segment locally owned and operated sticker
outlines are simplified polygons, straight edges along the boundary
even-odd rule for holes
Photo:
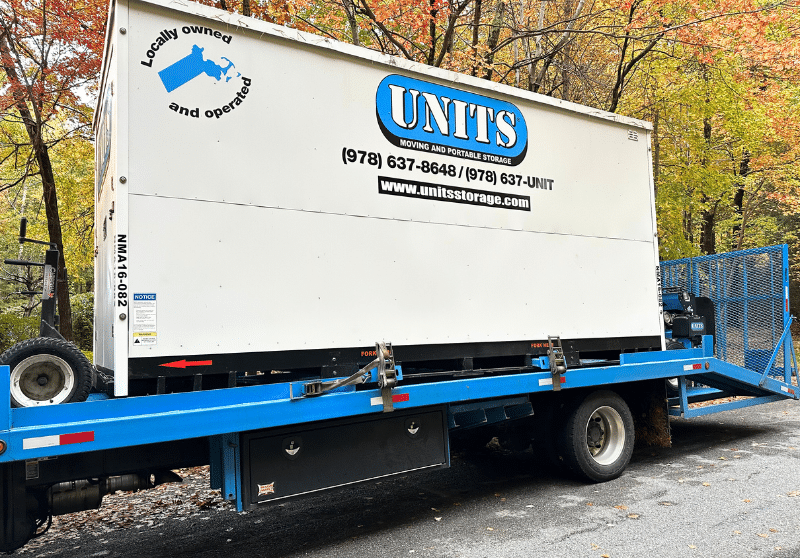
[[[169,109],[179,115],[191,118],[219,119],[233,112],[244,102],[251,91],[252,80],[238,70],[229,52],[233,36],[208,27],[193,25],[163,29],[147,44],[140,61],[141,65],[154,70],[161,86],[167,95],[167,105]]]

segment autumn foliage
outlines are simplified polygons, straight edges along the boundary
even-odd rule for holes
[[[202,0],[204,4],[416,61],[653,122],[654,185],[656,190],[662,256],[670,258],[789,241],[796,261],[800,243],[796,228],[800,222],[800,110],[800,5],[785,1],[749,0],[379,0]],[[15,50],[3,54],[4,65],[16,65],[19,81],[5,73],[0,91],[0,109],[20,121],[15,109],[22,93],[51,144],[83,130],[91,115],[84,101],[97,81],[106,5],[90,0],[80,2],[7,0],[0,9],[1,31]],[[20,186],[20,169],[28,165],[34,174],[38,171],[35,160],[22,154],[18,128],[13,131],[4,123],[5,140],[0,188],[11,192]]]

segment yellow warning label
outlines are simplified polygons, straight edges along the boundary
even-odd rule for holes
[[[133,337],[156,337],[158,333],[154,332],[133,332]]]

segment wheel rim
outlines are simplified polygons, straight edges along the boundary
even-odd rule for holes
[[[679,382],[678,378],[670,378],[666,380],[666,381],[669,388],[674,391],[679,391]]]
[[[11,374],[11,395],[18,404],[25,407],[30,406],[60,404],[68,398],[75,384],[75,376],[71,367],[62,359],[56,356],[48,354],[40,354],[26,358],[14,367]]]
[[[586,425],[587,443],[588,452],[594,461],[601,465],[611,465],[620,457],[623,451],[625,442],[625,430],[621,415],[613,408],[609,406],[603,406],[593,412]]]

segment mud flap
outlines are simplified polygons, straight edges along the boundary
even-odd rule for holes
[[[23,546],[32,538],[35,525],[33,517],[28,511],[28,498],[26,489],[25,468],[25,462],[13,462],[0,465],[0,521],[2,525],[2,537],[0,541],[0,551],[9,553]],[[31,498],[35,504],[35,499]]]

